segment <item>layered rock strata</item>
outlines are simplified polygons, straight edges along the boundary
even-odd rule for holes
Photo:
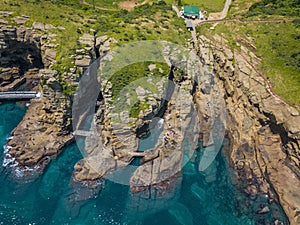
[[[44,86],[42,99],[36,100],[31,100],[30,105],[24,117],[24,118],[11,134],[11,138],[7,142],[7,146],[9,146],[9,151],[5,154],[4,164],[16,166],[24,171],[29,171],[33,168],[38,169],[43,169],[44,167],[49,161],[51,157],[56,157],[60,152],[63,147],[72,141],[72,137],[70,134],[71,117],[67,101],[61,92],[62,91],[55,91],[47,86],[55,85],[51,80],[56,73],[57,72],[47,69],[41,69],[40,73],[46,80],[47,85]],[[22,175],[20,172],[18,175]]]
[[[225,91],[226,106],[228,114],[227,127],[228,135],[230,139],[230,147],[226,149],[225,153],[229,158],[231,166],[235,168],[235,178],[237,183],[236,187],[249,196],[246,205],[243,203],[239,203],[240,207],[252,207],[255,212],[261,212],[261,205],[256,205],[256,200],[266,198],[270,204],[273,201],[279,201],[288,217],[290,224],[295,225],[300,223],[300,198],[299,194],[300,186],[299,166],[300,152],[300,117],[297,110],[284,102],[273,93],[268,81],[264,79],[256,68],[260,63],[258,58],[246,48],[242,46],[241,51],[232,50],[222,38],[215,36],[213,40],[208,39],[201,35],[199,39],[200,47],[199,54],[206,64],[212,67],[220,85]]]
[[[86,157],[80,161],[75,166],[74,178],[79,181],[92,180],[98,180],[110,172],[130,165],[134,158],[139,157],[141,166],[137,167],[130,180],[131,192],[141,192],[153,186],[153,191],[157,190],[163,192],[169,190],[176,180],[176,176],[181,172],[184,145],[182,139],[189,138],[193,149],[196,148],[196,144],[198,139],[195,119],[194,117],[196,113],[194,109],[192,96],[190,92],[194,86],[191,78],[186,77],[177,82],[175,77],[175,84],[172,80],[168,80],[170,88],[175,86],[174,90],[165,90],[160,93],[161,96],[148,96],[149,110],[145,110],[138,120],[130,117],[128,111],[124,111],[118,112],[117,105],[112,104],[111,90],[112,86],[109,81],[102,81],[101,90],[103,98],[98,109],[89,132],[94,135],[85,138],[85,146]],[[138,152],[138,140],[136,130],[138,124],[151,123],[152,119],[155,120],[154,124],[163,122],[160,128],[161,132],[154,148],[148,149],[142,152]],[[152,109],[157,109],[158,102],[154,99],[161,99],[161,108],[167,103],[166,111],[161,118],[156,118]],[[162,96],[164,92],[168,93],[172,92],[171,99]],[[146,92],[146,90],[141,91],[142,87],[137,87],[137,93]],[[139,94],[140,100],[144,100],[146,96]],[[147,82],[151,83],[153,80],[149,78]],[[164,86],[160,84],[156,86]],[[152,193],[144,193],[148,195]]]

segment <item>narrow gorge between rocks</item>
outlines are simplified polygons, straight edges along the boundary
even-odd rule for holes
[[[0,209],[4,224],[144,224],[172,224],[176,225],[209,224],[287,224],[296,225],[300,223],[300,178],[299,171],[300,119],[298,111],[281,100],[270,91],[266,82],[253,67],[260,60],[244,49],[239,52],[228,47],[226,41],[217,36],[212,40],[204,36],[198,37],[197,63],[194,76],[180,71],[180,63],[175,63],[177,59],[168,48],[164,48],[165,61],[170,68],[168,79],[149,75],[130,86],[139,100],[151,106],[136,118],[130,117],[129,112],[112,105],[114,101],[123,106],[133,106],[131,95],[121,98],[123,89],[117,97],[112,95],[112,85],[109,79],[97,77],[101,63],[96,59],[99,55],[111,62],[110,44],[115,42],[114,38],[83,35],[81,41],[89,44],[89,49],[84,52],[81,59],[76,59],[76,69],[64,74],[64,80],[76,86],[80,82],[86,82],[75,96],[64,95],[58,72],[48,67],[55,62],[54,44],[50,42],[53,34],[42,35],[38,25],[34,30],[0,25],[4,35],[0,36],[0,43],[4,43],[1,52],[0,91],[23,89],[37,90],[43,93],[41,99],[32,99],[27,110],[23,103],[3,101],[0,106],[1,143],[4,147],[0,177],[2,184],[0,191]],[[140,141],[156,129],[160,132],[149,148],[140,150]],[[121,171],[129,166],[133,168],[122,184],[113,171]],[[140,87],[142,82],[157,87],[157,92]],[[204,158],[209,158],[208,165],[202,163]],[[138,157],[138,166],[133,165]],[[89,127],[86,119],[92,121]],[[76,74],[77,69],[81,71],[80,75]],[[78,146],[73,143],[76,138]]]

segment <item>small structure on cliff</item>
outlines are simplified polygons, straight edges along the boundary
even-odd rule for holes
[[[34,91],[13,91],[9,92],[0,92],[0,99],[28,99],[39,98],[41,97],[41,93]]]
[[[191,5],[186,6],[182,7],[181,15],[185,18],[194,19],[204,19],[202,14],[200,10],[199,11],[199,7]]]

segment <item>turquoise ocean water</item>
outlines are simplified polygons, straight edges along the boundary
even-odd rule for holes
[[[183,178],[178,182],[175,194],[164,199],[145,199],[138,195],[131,195],[128,186],[114,183],[108,180],[104,181],[101,190],[92,190],[73,183],[71,177],[74,164],[82,157],[75,143],[64,149],[61,155],[50,163],[44,174],[34,181],[15,180],[6,168],[0,167],[0,224],[76,224],[80,225],[91,224],[107,225],[111,224],[172,225],[227,225],[273,224],[275,214],[283,217],[277,219],[285,220],[278,206],[276,212],[271,211],[267,214],[257,216],[249,209],[249,213],[241,212],[237,199],[241,198],[231,182],[229,168],[221,152],[205,174],[196,171],[197,163],[187,163],[183,170]],[[0,104],[0,143],[2,147],[8,135],[21,120],[26,110],[24,107],[13,102]],[[202,153],[196,152],[198,159]],[[2,162],[3,154],[0,156]],[[265,201],[260,203],[267,204]]]

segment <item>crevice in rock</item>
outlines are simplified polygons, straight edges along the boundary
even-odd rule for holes
[[[168,108],[168,103],[169,101],[172,97],[174,91],[175,85],[173,79],[174,81],[174,71],[175,67],[173,64],[170,68],[170,71],[168,77],[168,83],[158,108],[155,110],[144,116],[142,120],[147,122],[144,123],[136,129],[136,135],[138,138],[142,138],[146,136],[150,131],[150,124],[151,122],[155,128],[157,121],[159,120],[154,120],[154,118],[163,118],[164,115]]]
[[[299,167],[291,158],[291,156],[295,157],[299,160],[300,160],[299,156],[297,154],[295,147],[299,149],[299,146],[296,140],[288,136],[288,132],[287,131],[282,124],[277,123],[276,118],[274,115],[269,113],[263,112],[264,115],[268,118],[269,118],[269,121],[263,123],[263,124],[267,124],[270,128],[273,134],[277,134],[280,136],[281,142],[281,147],[283,151],[287,156],[288,157],[284,159],[285,165],[289,167],[300,180],[300,176]]]
[[[283,124],[278,124],[276,120],[276,117],[272,114],[265,112],[263,112],[264,115],[268,118],[269,118],[268,124],[272,132],[272,133],[280,135],[281,141],[283,146],[284,146],[290,142],[294,140],[290,138],[289,138],[286,130],[283,126]]]

